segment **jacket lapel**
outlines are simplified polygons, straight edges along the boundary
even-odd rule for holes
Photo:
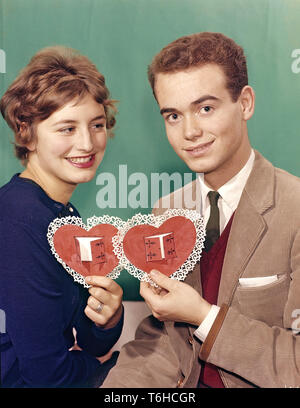
[[[219,290],[218,305],[225,303],[230,304],[235,290],[238,284],[238,280],[242,275],[246,267],[256,248],[261,240],[267,225],[264,220],[263,215],[270,207],[274,205],[274,196],[275,180],[274,167],[256,151],[256,156],[253,168],[245,187],[233,220],[226,251],[222,272]]]

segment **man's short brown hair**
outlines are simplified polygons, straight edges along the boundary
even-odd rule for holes
[[[3,96],[0,102],[0,107],[2,115],[10,127],[14,131],[16,156],[24,162],[28,152],[26,146],[35,136],[34,125],[46,119],[53,113],[75,98],[81,99],[88,93],[92,95],[96,102],[103,105],[107,119],[106,129],[111,129],[115,123],[115,110],[114,101],[109,99],[109,91],[106,86],[104,77],[90,60],[73,49],[62,46],[46,47],[32,57],[29,63],[20,73]],[[26,132],[20,130],[25,127]]]
[[[148,78],[155,97],[155,78],[158,73],[171,73],[185,70],[207,64],[215,64],[222,68],[227,80],[227,87],[231,95],[233,101],[236,101],[244,86],[248,84],[248,79],[246,59],[242,48],[231,39],[220,33],[201,32],[191,35],[182,37],[172,42],[162,49],[153,59],[148,68]]]

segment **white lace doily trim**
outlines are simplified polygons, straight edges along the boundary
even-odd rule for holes
[[[153,214],[143,214],[139,213],[130,218],[126,223],[112,239],[114,251],[119,260],[121,265],[132,275],[141,281],[145,281],[155,286],[157,286],[150,278],[149,274],[138,268],[129,261],[124,252],[123,247],[123,241],[124,237],[129,230],[136,225],[147,224],[158,228],[168,219],[175,216],[184,216],[193,222],[196,230],[196,243],[191,253],[187,259],[170,277],[170,278],[178,280],[184,280],[189,272],[192,271],[197,262],[200,260],[202,249],[204,247],[205,233],[203,218],[199,213],[193,210],[177,209],[169,209],[164,214],[157,216]]]
[[[65,225],[74,225],[80,227],[85,230],[88,231],[93,227],[99,224],[110,224],[115,226],[118,230],[124,226],[125,222],[117,217],[111,217],[107,215],[99,217],[94,216],[87,219],[87,225],[85,225],[80,217],[70,216],[59,218],[54,219],[49,225],[48,230],[47,237],[52,253],[55,257],[59,263],[61,263],[65,270],[73,277],[74,281],[80,283],[86,288],[91,287],[85,281],[84,277],[66,264],[60,257],[56,252],[53,241],[54,235],[58,229]],[[112,279],[116,279],[120,274],[123,268],[119,261],[118,266],[106,276]]]

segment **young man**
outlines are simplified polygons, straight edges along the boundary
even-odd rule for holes
[[[166,46],[154,59],[149,68],[149,79],[165,123],[168,140],[176,152],[192,170],[201,174],[192,186],[200,185],[202,204],[201,210],[206,224],[207,238],[200,262],[183,283],[172,280],[154,270],[151,278],[163,289],[156,292],[146,283],[141,283],[141,293],[154,314],[140,324],[134,340],[123,347],[117,366],[111,372],[103,387],[295,387],[300,385],[300,338],[297,334],[297,318],[300,314],[300,183],[298,178],[276,168],[251,147],[248,136],[247,123],[254,111],[255,91],[248,85],[246,61],[243,51],[234,41],[219,33],[201,33],[181,38]],[[165,211],[160,205],[155,214]]]

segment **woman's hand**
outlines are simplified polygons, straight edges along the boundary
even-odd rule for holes
[[[110,328],[115,326],[121,318],[122,312],[122,300],[123,292],[121,287],[116,282],[109,278],[101,276],[90,276],[85,278],[86,283],[90,285],[89,292],[91,296],[88,299],[87,305],[85,309],[85,314],[98,326],[105,328]]]
[[[140,294],[145,300],[147,304],[152,311],[154,317],[161,321],[168,321],[185,322],[197,326],[199,326],[207,315],[211,307],[211,306],[207,301],[203,299],[197,291],[188,284],[175,280],[169,278],[158,271],[153,270],[150,274],[151,279],[160,287],[156,288],[145,282],[141,282],[140,289]]]

